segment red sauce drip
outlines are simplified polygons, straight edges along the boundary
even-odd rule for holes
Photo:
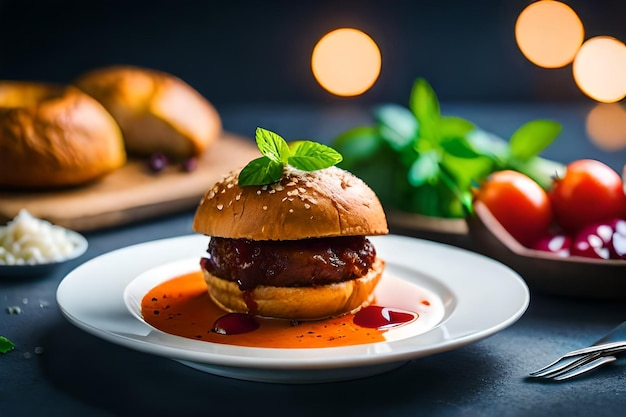
[[[386,307],[373,305],[363,308],[355,314],[353,320],[356,325],[367,328],[386,329],[404,324],[414,320],[417,318],[417,314],[412,312],[401,311]]]
[[[252,292],[247,290],[243,291],[243,295],[244,301],[247,307],[247,312],[248,310],[249,314],[255,315],[257,313],[258,309],[258,305],[252,296]]]
[[[260,324],[255,317],[249,314],[239,313],[229,313],[217,319],[214,324],[212,330],[213,332],[224,335],[230,335],[246,333],[256,330],[260,327]]]

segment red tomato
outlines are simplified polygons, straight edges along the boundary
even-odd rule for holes
[[[599,161],[587,159],[581,159],[568,164],[564,177],[555,179],[553,186],[549,194],[556,222],[565,230],[572,233],[589,224],[608,221],[621,216],[626,202],[622,181],[618,173],[608,166]]]
[[[547,192],[533,180],[520,172],[509,170],[495,172],[490,175],[477,191],[475,195],[476,200],[482,202],[507,231],[522,245],[529,247],[538,239],[546,234],[553,219],[553,214]]]

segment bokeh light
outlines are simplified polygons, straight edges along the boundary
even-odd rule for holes
[[[525,57],[533,63],[541,67],[550,68],[557,68],[565,66],[572,62],[584,39],[584,27],[576,12],[566,4],[551,0],[541,0],[527,6],[519,15],[515,27],[515,35],[518,46]]]
[[[626,45],[617,39],[606,36],[599,36],[587,40],[581,47],[573,63],[573,75],[577,85],[588,96],[598,101],[608,103],[616,102],[626,97]]]
[[[599,103],[587,114],[586,125],[587,133],[591,141],[599,148],[606,151],[618,151],[622,149],[626,149],[626,109],[621,105],[617,103]]]
[[[348,28],[341,28],[328,33],[320,39],[314,48],[311,61],[312,70],[315,78],[322,87],[331,93],[341,96],[356,96],[362,94],[371,88],[378,78],[381,70],[381,53],[376,43],[365,33],[356,29]]]

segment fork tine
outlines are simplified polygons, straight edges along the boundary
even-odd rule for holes
[[[592,361],[601,356],[601,352],[595,352],[578,358],[561,358],[548,367],[544,367],[544,369],[533,372],[530,375],[534,377],[538,377],[551,378],[555,376],[578,368]],[[564,362],[558,366],[555,366],[561,362]]]
[[[558,375],[553,377],[554,380],[560,381],[572,378],[595,369],[606,364],[611,363],[618,359],[614,356],[601,356],[584,365],[577,368],[568,372],[564,372]]]
[[[592,353],[598,351],[607,351],[609,350],[618,352],[619,351],[626,350],[626,341],[619,341],[615,342],[600,344],[595,344],[585,348],[575,350],[567,353],[562,356],[562,358],[570,357],[585,354]]]
[[[543,373],[557,364],[565,359],[565,358],[566,357],[562,356],[545,366],[541,368],[529,373],[530,376],[536,376],[538,377],[543,375]],[[572,359],[567,363],[570,363],[574,360]]]

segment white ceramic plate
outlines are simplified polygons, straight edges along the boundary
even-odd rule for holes
[[[142,320],[137,301],[141,294],[168,277],[197,268],[192,260],[204,255],[209,238],[200,234],[144,243],[117,250],[95,258],[78,267],[64,278],[57,291],[57,300],[61,310],[68,320],[80,328],[105,340],[141,351],[174,359],[194,368],[213,374],[254,381],[289,383],[323,382],[352,379],[381,373],[395,368],[412,359],[461,347],[490,336],[514,323],[525,311],[529,302],[529,291],[523,280],[513,270],[493,260],[458,248],[407,237],[391,235],[371,238],[379,254],[388,264],[376,294],[378,301],[387,306],[411,309],[411,301],[417,294],[425,292],[435,301],[431,317],[388,332],[387,341],[353,346],[313,349],[276,349],[232,346],[189,339],[164,333],[151,327]]]

